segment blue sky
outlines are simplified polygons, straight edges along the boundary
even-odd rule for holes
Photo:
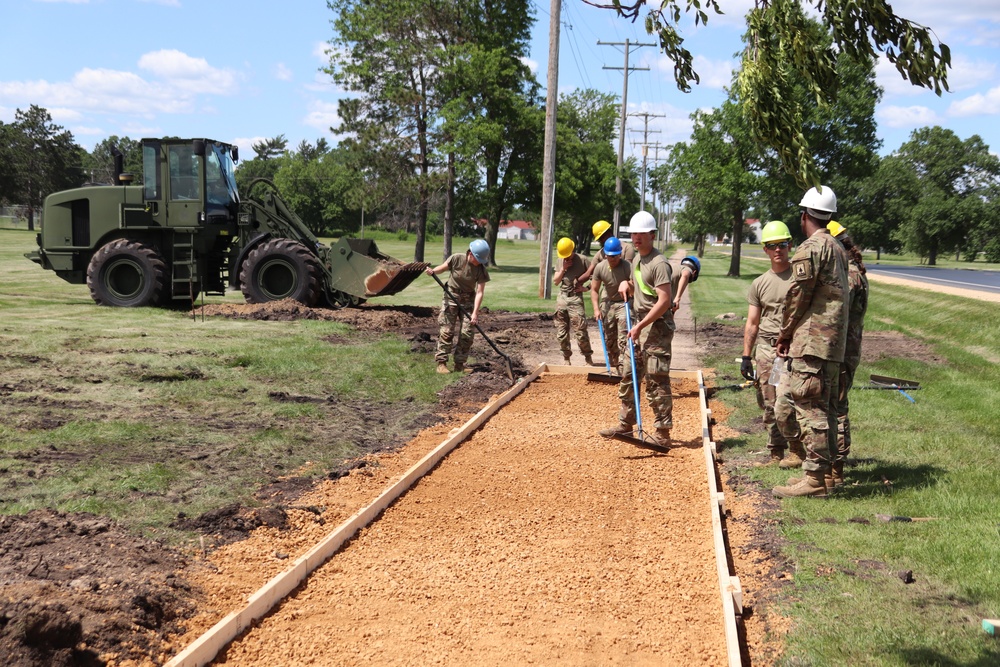
[[[336,103],[343,95],[319,69],[328,61],[323,53],[332,34],[331,13],[324,0],[288,0],[278,3],[243,0],[0,0],[0,19],[4,28],[0,69],[0,120],[11,123],[16,109],[41,105],[87,149],[108,136],[204,136],[239,144],[244,157],[252,157],[251,142],[284,133],[290,147],[322,137],[337,143],[329,128],[338,125]],[[1000,2],[985,0],[946,3],[927,0],[896,0],[892,5],[897,14],[929,26],[952,50],[951,92],[940,97],[904,82],[886,61],[879,64],[878,79],[886,93],[875,114],[885,154],[902,145],[914,129],[932,124],[950,128],[963,139],[978,133],[996,154],[1000,148]],[[726,16],[711,16],[707,28],[697,27],[686,17],[681,27],[703,82],[689,94],[680,93],[673,82],[672,65],[652,46],[632,50],[629,64],[650,69],[632,72],[629,78],[627,151],[637,155],[643,142],[643,119],[630,114],[650,113],[647,141],[665,146],[689,138],[691,112],[721,103],[744,27],[743,16],[753,0],[719,0]],[[623,72],[603,67],[623,67],[623,47],[601,46],[596,42],[656,42],[642,27],[578,0],[564,0],[561,18],[559,91],[588,87],[621,95]],[[544,87],[548,48],[549,2],[535,2],[536,23],[529,62]]]

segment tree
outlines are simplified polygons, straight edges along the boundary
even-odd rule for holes
[[[757,2],[747,15],[748,39],[742,57],[737,82],[742,111],[754,140],[775,150],[786,171],[794,176],[801,190],[821,183],[821,176],[814,161],[813,149],[802,129],[806,106],[794,95],[794,87],[804,81],[815,106],[833,105],[839,94],[837,54],[842,53],[859,60],[873,60],[881,51],[903,77],[918,86],[931,88],[939,95],[947,88],[947,70],[950,66],[950,49],[935,38],[931,29],[896,15],[887,0],[809,0],[808,4],[815,7],[824,31],[830,36],[829,42],[810,39],[811,31],[799,0],[772,0]],[[701,80],[693,68],[693,55],[685,48],[679,27],[682,15],[693,11],[695,25],[708,23],[708,10],[722,14],[719,0],[667,0],[649,10],[645,20],[647,32],[658,35],[661,51],[674,62],[675,82],[684,93]],[[620,15],[636,20],[647,0],[614,0],[609,4],[586,0],[588,4],[615,9]]]
[[[287,150],[287,140],[282,133],[276,137],[255,142],[251,146],[256,154],[256,158],[263,160],[274,159],[284,154]]]
[[[113,135],[96,144],[85,160],[83,166],[86,175],[92,183],[100,183],[118,185],[115,181],[115,167],[114,150],[120,151],[123,157],[123,165],[125,173],[131,173],[135,178],[134,183],[141,184],[143,176],[143,165],[141,143],[126,136],[121,138]]]
[[[48,111],[32,104],[28,111],[16,110],[15,121],[8,131],[10,164],[13,175],[10,199],[28,207],[28,230],[34,230],[34,214],[48,194],[82,184],[84,180],[81,161],[86,153],[74,141],[72,134],[54,123]]]
[[[385,155],[391,147],[396,155],[390,158],[413,165],[419,194],[414,260],[423,261],[430,188],[428,182],[431,170],[431,150],[429,132],[437,110],[432,106],[436,100],[435,89],[441,72],[432,59],[437,52],[438,36],[430,29],[440,3],[421,0],[402,0],[391,3],[371,3],[360,0],[328,0],[328,7],[338,15],[334,20],[335,36],[331,39],[330,64],[325,70],[339,84],[348,90],[359,93],[360,97],[339,102],[339,112],[342,122],[338,132],[355,134],[358,144],[374,155]]]
[[[740,250],[747,212],[762,184],[760,173],[760,153],[736,104],[728,99],[720,108],[710,112],[698,111],[693,114],[694,126],[690,143],[676,144],[670,158],[672,176],[669,187],[685,199],[685,205],[677,216],[677,233],[688,238],[703,239],[705,234],[731,235],[733,249],[728,276],[740,276]]]
[[[903,248],[896,231],[910,215],[919,198],[920,184],[911,166],[895,154],[882,159],[873,173],[860,182],[857,194],[849,213],[839,216],[839,221],[848,229],[855,244],[861,248],[874,248],[878,258],[882,252],[896,252]]]
[[[896,235],[908,249],[927,259],[929,265],[935,265],[939,253],[960,250],[968,245],[969,233],[977,228],[981,219],[992,220],[985,197],[995,189],[1000,178],[1000,163],[977,134],[963,141],[950,130],[936,126],[916,130],[896,154],[916,176],[918,189],[915,203],[897,230]]]

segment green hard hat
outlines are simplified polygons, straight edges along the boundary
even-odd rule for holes
[[[767,223],[762,229],[761,242],[763,244],[776,241],[786,240],[790,240],[792,237],[786,224],[781,221],[775,220]]]

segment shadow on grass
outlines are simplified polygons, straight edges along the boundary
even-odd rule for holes
[[[849,459],[845,468],[845,479],[847,483],[840,493],[841,497],[858,497],[890,493],[895,489],[904,489],[925,487],[935,484],[947,472],[944,468],[925,464],[910,466],[904,464],[887,462],[870,458],[857,460]]]
[[[931,649],[926,648],[900,649],[899,656],[905,665],[922,666],[933,665],[939,667],[994,667],[1000,663],[1000,648],[992,647],[983,647],[981,655],[969,661],[958,661]]]

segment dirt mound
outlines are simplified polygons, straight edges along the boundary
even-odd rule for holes
[[[178,631],[178,622],[191,615],[194,609],[189,585],[176,575],[190,565],[184,557],[154,541],[132,535],[107,518],[87,513],[66,514],[50,510],[35,510],[23,516],[0,516],[0,569],[3,585],[0,595],[0,653],[6,666],[104,665],[106,654],[138,662],[155,661],[162,653],[162,635]]]

